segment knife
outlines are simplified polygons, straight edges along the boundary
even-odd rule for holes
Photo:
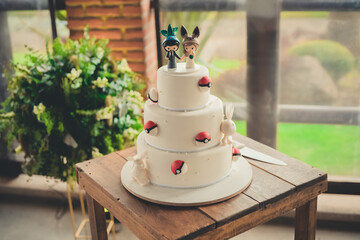
[[[241,154],[246,157],[250,158],[254,160],[260,161],[277,165],[287,165],[286,163],[278,159],[274,158],[270,156],[255,150],[245,146],[245,145],[241,143],[234,140],[233,141],[233,142],[238,149],[239,149]]]

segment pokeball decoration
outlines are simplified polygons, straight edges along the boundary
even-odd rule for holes
[[[197,144],[206,144],[211,141],[211,135],[208,133],[204,131],[205,132],[201,132],[198,134],[197,135],[195,139]]]
[[[232,160],[235,161],[239,159],[241,156],[242,158],[242,156],[239,149],[235,147],[233,147],[232,150]]]
[[[158,101],[158,93],[156,89],[155,88],[151,88],[149,91],[147,97],[148,95],[149,100],[153,102],[153,103],[157,103]]]
[[[156,136],[158,133],[158,126],[155,122],[151,121],[147,121],[144,125],[144,129],[146,133],[152,136]]]
[[[212,80],[207,76],[202,77],[199,81],[198,84],[200,88],[200,90],[205,91],[209,89],[212,85]]]
[[[187,169],[187,165],[184,161],[180,160],[178,160],[174,161],[171,165],[171,170],[174,175],[177,175],[182,173],[182,174],[186,173],[188,168]]]

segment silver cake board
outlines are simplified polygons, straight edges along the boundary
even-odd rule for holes
[[[196,206],[212,204],[229,199],[237,195],[246,189],[250,184],[252,180],[252,170],[251,166],[247,161],[243,157],[232,163],[232,168],[230,174],[222,180],[214,184],[205,187],[195,188],[176,188],[164,187],[153,184],[149,184],[142,186],[131,177],[132,161],[128,161],[124,166],[121,173],[121,180],[124,187],[132,194],[144,200],[158,204],[174,206]]]

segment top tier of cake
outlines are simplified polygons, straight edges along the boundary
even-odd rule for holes
[[[157,77],[158,103],[160,107],[175,111],[192,110],[200,109],[206,106],[210,100],[210,94],[209,89],[211,86],[211,81],[209,77],[209,73],[206,67],[198,65],[192,69],[186,69],[185,63],[178,63],[176,70],[168,70],[167,66],[164,66],[159,69],[157,73]]]

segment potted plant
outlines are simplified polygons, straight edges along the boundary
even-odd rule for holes
[[[11,71],[7,71],[9,98],[3,102],[3,107],[0,111],[0,134],[7,135],[9,143],[16,139],[20,144],[16,151],[22,151],[26,154],[23,166],[24,172],[30,175],[37,174],[54,177],[65,181],[72,182],[76,176],[74,167],[76,163],[121,149],[133,145],[138,134],[143,127],[142,118],[143,99],[140,92],[145,86],[144,79],[130,69],[125,60],[120,62],[113,60],[110,56],[110,50],[107,46],[107,40],[98,40],[90,38],[86,29],[83,38],[78,41],[68,40],[62,44],[59,39],[54,40],[51,50],[48,46],[46,55],[37,52],[30,48],[24,64],[17,64],[11,63]]]

